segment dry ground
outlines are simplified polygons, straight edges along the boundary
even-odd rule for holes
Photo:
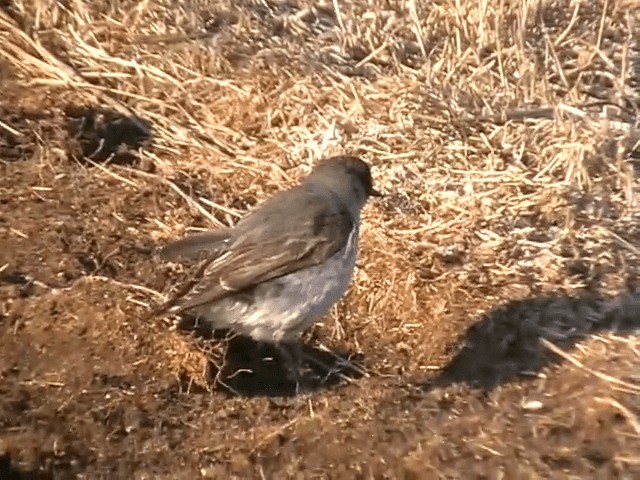
[[[640,9],[635,1],[599,0],[372,1],[145,0],[5,0],[0,2],[0,331],[0,478],[487,478],[640,478],[640,350],[638,120],[640,73]],[[376,182],[389,196],[366,207],[358,272],[346,299],[306,339],[310,354],[321,356],[321,343],[350,357],[369,374],[322,377],[310,371],[304,394],[293,396],[276,363],[265,360],[233,376],[256,348],[242,339],[232,340],[226,360],[222,355],[226,342],[177,332],[170,321],[144,317],[186,278],[186,269],[156,260],[154,248],[192,229],[233,222],[256,202],[296,181],[320,157],[343,151],[359,154],[373,163]],[[213,380],[220,364],[225,382],[233,392]]]

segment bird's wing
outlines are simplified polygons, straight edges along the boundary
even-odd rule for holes
[[[285,197],[276,197],[238,223],[235,240],[226,252],[207,267],[200,282],[182,303],[180,312],[213,302],[230,294],[249,288],[258,284],[323,262],[344,248],[354,227],[352,216],[345,207],[327,194],[309,189],[298,188]],[[286,203],[293,203],[298,207],[293,211],[281,207]]]

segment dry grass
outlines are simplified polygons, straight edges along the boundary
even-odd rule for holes
[[[521,410],[539,422],[513,446],[511,436],[484,438],[483,427],[499,436],[501,419],[486,420],[473,393],[459,393],[466,403],[449,424],[427,401],[415,412],[436,417],[428,431],[407,430],[406,444],[396,452],[407,477],[432,469],[444,476],[462,472],[480,458],[490,472],[497,464],[509,479],[525,473],[525,465],[499,463],[517,448],[552,448],[564,433],[546,442],[536,436],[570,420],[556,398],[594,422],[612,412],[623,417],[613,430],[626,439],[609,457],[621,475],[638,469],[640,379],[637,375],[639,310],[637,291],[640,268],[640,210],[637,203],[640,90],[640,18],[630,1],[451,0],[382,2],[230,1],[12,1],[0,10],[0,77],[12,117],[0,118],[0,138],[13,145],[33,144],[43,189],[71,188],[57,173],[80,167],[88,180],[120,189],[132,198],[148,194],[149,210],[143,222],[127,230],[128,241],[161,244],[192,228],[232,224],[250,206],[296,181],[319,158],[344,151],[361,155],[373,164],[375,183],[389,195],[366,208],[359,265],[350,294],[313,335],[323,343],[359,354],[372,375],[370,400],[379,406],[366,416],[406,428],[400,420],[380,419],[390,394],[384,381],[419,384],[449,377],[474,385],[499,385],[530,368],[537,376],[534,399],[523,399]],[[96,122],[109,122],[115,112],[130,117],[129,130],[145,133],[151,125],[152,137],[124,162],[103,129],[89,152],[82,138],[71,139],[59,125],[84,116],[73,109],[106,109]],[[157,327],[156,360],[202,384],[206,355],[193,343]],[[133,293],[125,311],[140,316],[159,300],[156,291],[170,289],[164,280],[133,274],[110,287]],[[566,457],[588,454],[578,450],[541,453],[531,461],[531,471],[543,476],[566,471]],[[327,411],[283,420],[279,423],[313,445],[304,432],[331,415]],[[314,464],[322,474],[350,461],[326,449],[337,461]],[[458,453],[431,458],[439,443],[453,442]],[[74,144],[92,161],[72,163],[69,156]],[[494,406],[516,392],[507,386],[495,391]],[[446,434],[449,429],[478,449],[464,454],[464,443]],[[291,472],[269,461],[260,472]],[[126,207],[111,197],[113,216],[121,216]],[[268,445],[281,433],[254,432]],[[385,469],[371,460],[371,468],[359,471],[364,477]],[[371,419],[353,438],[375,431]],[[560,357],[566,361],[562,368],[541,369]],[[359,393],[349,390],[347,403],[358,402]],[[573,464],[569,473],[593,473]],[[17,127],[25,117],[30,129]]]

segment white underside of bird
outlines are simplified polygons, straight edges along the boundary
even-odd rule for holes
[[[328,313],[332,306],[339,301],[348,288],[356,263],[358,237],[358,227],[352,231],[344,248],[321,264],[296,271],[292,273],[257,285],[246,292],[236,292],[211,304],[203,305],[194,309],[200,320],[208,324],[214,329],[229,329],[258,341],[273,343],[292,341]]]

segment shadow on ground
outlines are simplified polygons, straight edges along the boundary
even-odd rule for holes
[[[0,479],[5,480],[48,480],[54,478],[52,474],[35,470],[25,470],[18,468],[13,464],[9,454],[6,453],[0,456]]]
[[[464,383],[473,387],[489,390],[521,376],[534,376],[544,367],[562,362],[562,358],[545,347],[539,340],[544,339],[563,349],[568,349],[589,335],[605,332],[624,334],[640,331],[640,291],[608,299],[593,296],[577,297],[543,297],[511,302],[492,311],[470,327],[457,344],[463,344],[462,348],[436,379],[425,383],[424,388],[444,387],[456,383]]]
[[[273,397],[287,397],[302,393],[308,393],[328,388],[362,377],[363,371],[359,364],[362,359],[347,352],[330,352],[308,345],[302,345],[303,356],[301,375],[297,383],[290,377],[288,361],[275,346],[255,341],[247,337],[237,335],[233,336],[227,331],[222,330],[213,332],[201,325],[192,317],[184,317],[178,325],[178,330],[185,334],[189,334],[199,341],[224,341],[226,349],[222,361],[209,357],[205,379],[215,388],[237,395],[252,397],[260,396]]]

